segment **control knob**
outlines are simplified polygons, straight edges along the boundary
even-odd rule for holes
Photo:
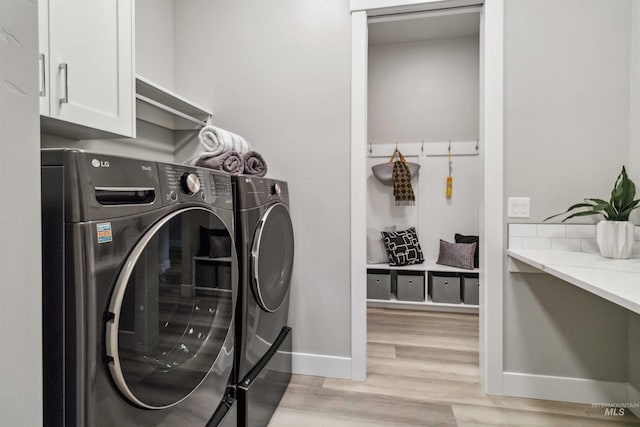
[[[269,195],[272,196],[279,196],[281,195],[281,191],[280,186],[278,183],[274,183],[269,186]]]
[[[184,192],[189,195],[193,195],[199,191],[201,187],[200,181],[197,175],[193,173],[184,173],[181,178],[181,186]]]

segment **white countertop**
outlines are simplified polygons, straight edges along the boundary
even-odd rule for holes
[[[615,260],[606,258],[596,254],[580,252],[573,252],[542,250],[530,250],[508,249],[507,254],[511,257],[608,300],[636,313],[640,314],[640,258],[635,258],[624,260]]]

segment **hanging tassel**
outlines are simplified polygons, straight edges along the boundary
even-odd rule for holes
[[[451,142],[449,139],[448,152],[448,172],[449,172],[448,176],[446,180],[446,198],[451,198],[452,194],[452,170],[451,149]]]

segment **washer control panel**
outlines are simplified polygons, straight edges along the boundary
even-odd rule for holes
[[[202,184],[205,179],[205,174],[200,170],[186,166],[158,163],[158,169],[162,193],[162,199],[165,204],[176,202],[199,201],[206,200],[206,191]]]
[[[162,163],[158,163],[158,170],[162,192],[162,199],[164,204],[172,204],[178,202],[204,202],[208,204],[226,209],[233,209],[233,203],[231,177],[226,174],[201,168],[179,165]]]

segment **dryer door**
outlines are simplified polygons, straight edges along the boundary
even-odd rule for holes
[[[260,220],[254,235],[251,255],[252,285],[255,296],[262,309],[269,312],[274,312],[282,305],[289,290],[294,256],[294,241],[293,228],[287,207],[280,202],[269,207]]]
[[[151,409],[163,409],[178,404],[196,389],[208,375],[221,375],[230,372],[232,345],[232,321],[236,287],[232,281],[237,279],[237,263],[231,234],[220,218],[207,208],[191,207],[172,212],[153,225],[132,250],[117,279],[111,299],[106,327],[106,351],[113,380],[124,396],[140,407]],[[196,281],[195,268],[203,261],[216,272]],[[225,387],[228,378],[221,378]],[[212,408],[216,405],[212,396]]]

